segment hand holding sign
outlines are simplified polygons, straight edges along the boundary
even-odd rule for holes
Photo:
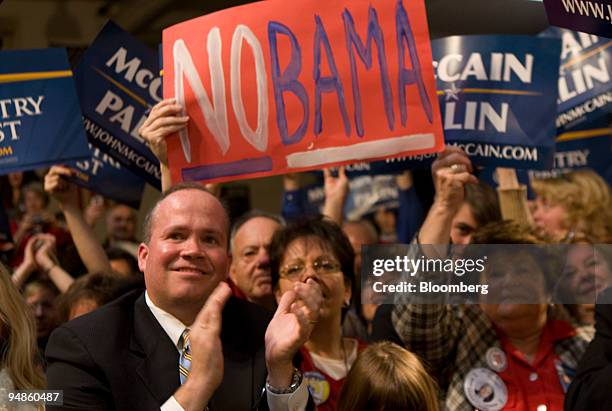
[[[63,177],[73,176],[75,172],[70,168],[62,166],[53,166],[45,176],[44,185],[45,191],[47,192],[58,201],[60,208],[73,207],[78,207],[78,196],[77,189],[75,185],[63,179]]]
[[[469,172],[460,168],[456,169],[452,167],[444,167],[436,171],[435,175],[436,189],[435,204],[440,206],[448,210],[454,215],[464,201],[464,186],[467,184],[478,184],[477,178]]]
[[[473,169],[471,161],[465,152],[461,148],[454,146],[447,146],[443,152],[439,154],[438,158],[432,163],[431,170],[434,183],[437,188],[437,172],[442,169],[449,168],[454,165],[459,165],[465,168],[468,172],[472,173]]]
[[[159,160],[161,165],[168,165],[166,137],[185,128],[189,118],[188,116],[182,116],[182,107],[176,103],[176,99],[166,99],[156,104],[147,118],[141,127],[138,131],[140,136],[144,139],[147,145]]]
[[[306,170],[404,154],[422,154],[441,151],[443,142],[438,107],[436,103],[424,1],[380,0],[374,3],[363,0],[323,2],[295,0],[289,10],[280,0],[271,0],[219,12],[170,27],[163,32],[164,96],[174,96],[193,120],[179,133],[180,139],[169,140],[168,157],[174,181],[220,181]]]
[[[177,104],[175,99],[165,99],[154,106],[149,115],[138,132],[147,145],[160,162],[161,180],[162,191],[170,187],[171,183],[170,176],[170,172],[168,168],[167,145],[166,138],[170,135],[185,129],[185,128],[190,117],[181,115],[183,111],[181,105]]]

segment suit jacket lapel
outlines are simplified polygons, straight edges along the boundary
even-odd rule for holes
[[[131,339],[130,348],[130,359],[135,370],[145,385],[161,405],[178,389],[180,382],[178,369],[179,359],[179,354],[174,344],[157,321],[146,304],[144,294],[135,302],[134,325],[134,332]]]

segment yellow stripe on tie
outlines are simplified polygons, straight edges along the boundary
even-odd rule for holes
[[[97,68],[93,67],[94,70],[104,78],[126,93],[127,94],[144,107],[147,108],[149,107],[148,103],[142,98],[137,95],[121,84]]]
[[[48,79],[70,77],[72,76],[72,70],[64,70],[62,71],[56,71],[34,72],[15,73],[5,74],[0,74],[0,83],[7,83],[29,81],[40,80],[44,80]]]
[[[599,129],[586,130],[580,131],[563,133],[556,138],[556,142],[561,142],[580,139],[601,136],[612,135],[612,129],[608,128],[601,128]]]
[[[185,369],[183,366],[179,365],[179,370],[184,376],[188,376],[189,374],[189,370]]]

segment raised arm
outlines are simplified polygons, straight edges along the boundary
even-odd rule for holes
[[[69,168],[61,166],[53,166],[49,171],[45,177],[45,190],[57,200],[60,208],[64,214],[67,224],[80,257],[87,268],[88,272],[111,272],[112,268],[102,246],[95,236],[93,230],[86,222],[78,203],[77,193],[77,189],[75,185],[66,181],[61,177],[71,175],[75,172]]]
[[[465,153],[447,149],[443,154],[432,166],[432,170],[436,192],[433,203],[421,228],[418,239],[421,244],[446,245],[450,243],[451,222],[464,201],[464,188],[466,184],[474,184],[478,182],[475,176],[471,174],[471,164]]]
[[[324,183],[325,199],[323,211],[323,215],[328,217],[341,226],[343,222],[344,205],[347,194],[349,190],[349,181],[345,173],[344,167],[340,167],[338,170],[338,176],[336,177],[332,176],[330,169],[324,169]]]
[[[65,293],[74,281],[74,278],[69,274],[59,265],[55,252],[55,248],[56,240],[54,236],[49,234],[40,234],[36,237],[40,244],[35,253],[35,259],[37,264],[41,271],[45,272],[61,293]]]
[[[416,353],[429,364],[434,375],[441,377],[445,368],[450,363],[449,358],[453,353],[462,331],[463,324],[461,320],[463,314],[460,308],[446,304],[446,300],[441,295],[439,303],[435,304],[430,297],[426,302],[417,296],[406,293],[399,295],[392,313],[393,327],[405,346]],[[410,259],[431,258],[446,258],[450,237],[452,220],[464,201],[464,184],[477,183],[476,178],[470,173],[471,165],[464,153],[447,149],[433,165],[432,169],[436,191],[434,202],[413,244],[421,243],[420,247],[412,246]],[[448,282],[448,273],[428,273],[430,281],[444,283]],[[421,273],[417,273],[415,278],[421,277]]]
[[[24,250],[24,257],[22,262],[14,271],[12,275],[12,282],[17,288],[21,288],[33,272],[34,273],[38,268],[34,256],[34,246],[37,240],[37,235],[31,237],[28,241]]]

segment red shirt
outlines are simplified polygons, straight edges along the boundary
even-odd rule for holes
[[[506,370],[497,373],[506,385],[508,394],[508,399],[503,409],[515,411],[563,411],[565,387],[561,384],[568,384],[569,376],[565,373],[564,368],[554,349],[556,342],[574,336],[576,331],[567,321],[553,320],[547,322],[541,336],[538,349],[532,364],[527,361],[524,355],[517,350],[505,336],[500,335],[501,348],[506,353],[507,361]]]
[[[317,411],[332,411],[336,410],[340,392],[346,378],[335,380],[326,373],[316,367],[308,350],[304,346],[300,350],[302,357],[302,361],[299,368],[303,374],[308,386],[309,391],[316,405]],[[367,346],[364,342],[358,341],[357,351],[360,352]],[[351,355],[347,351],[347,355]]]

